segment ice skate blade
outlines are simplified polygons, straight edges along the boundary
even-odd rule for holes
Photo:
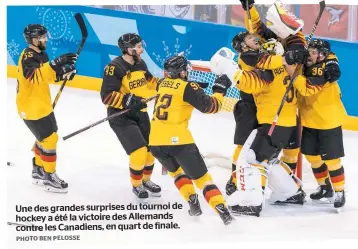
[[[68,192],[68,188],[60,189],[49,186],[46,186],[45,184],[45,190],[46,192],[59,193],[66,193]]]
[[[152,197],[161,197],[161,192],[157,193],[152,192],[148,191],[149,195]]]
[[[333,204],[334,202],[333,196],[332,198],[324,198],[317,200],[311,199],[313,204],[319,204],[324,205]]]
[[[191,213],[189,209],[188,211],[189,215],[193,217],[195,216],[199,216],[203,213],[202,212],[201,210],[195,213]]]
[[[144,204],[148,203],[149,198],[140,198],[136,197],[136,200],[139,205],[141,203]]]
[[[340,208],[335,208],[335,209],[338,215],[339,214],[342,212],[343,212],[343,207],[338,207]]]
[[[236,222],[236,219],[232,216],[231,215],[232,219],[229,220],[224,222],[223,220],[223,222],[225,226],[227,226],[231,224]]]
[[[44,186],[44,181],[40,179],[33,179],[32,181],[32,185],[33,184],[37,186]]]

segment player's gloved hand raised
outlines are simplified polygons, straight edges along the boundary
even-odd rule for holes
[[[250,9],[251,9],[255,2],[254,0],[248,0],[249,10]],[[247,10],[246,6],[246,2],[247,0],[240,0],[241,3],[244,10]]]
[[[77,59],[77,55],[73,53],[69,53],[62,55],[54,59],[50,62],[50,66],[51,66],[53,70],[57,71],[57,67],[58,68],[66,64],[72,65],[76,63]]]
[[[297,50],[290,50],[285,53],[285,59],[288,65],[299,64],[305,64],[309,55],[308,51],[305,49],[301,49]]]
[[[130,109],[139,111],[139,110],[144,108],[147,106],[143,98],[136,96],[133,94],[125,94],[122,100],[122,106],[126,109]]]
[[[326,61],[325,74],[325,79],[331,83],[335,82],[336,81],[340,78],[341,74],[341,72],[337,61],[335,60],[331,60],[327,62]]]
[[[230,88],[232,84],[231,80],[230,80],[226,74],[223,74],[216,78],[216,79],[212,88],[212,91],[215,93],[221,93],[225,96],[227,92],[228,88]]]
[[[73,80],[73,79],[75,76],[77,71],[76,70],[74,65],[73,64],[71,65],[65,65],[58,68],[57,67],[56,74],[56,78],[55,82],[61,81],[66,79],[69,81]]]

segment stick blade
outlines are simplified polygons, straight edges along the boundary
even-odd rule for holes
[[[82,16],[80,13],[76,13],[75,16],[75,18],[80,28],[82,34],[83,35],[81,36],[86,38],[88,35],[86,26]]]

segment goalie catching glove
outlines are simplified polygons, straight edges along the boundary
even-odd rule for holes
[[[233,59],[235,55],[234,52],[229,49],[229,48],[224,47],[220,49],[212,56],[212,57],[210,61],[210,69],[214,74],[219,75],[225,74],[230,80],[233,84],[236,84],[242,74],[242,70],[240,69],[239,69],[238,65]]]

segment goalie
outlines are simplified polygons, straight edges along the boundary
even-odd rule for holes
[[[281,14],[285,14],[284,10],[280,8],[279,1],[269,9],[267,16],[267,20],[270,26],[276,33],[267,28],[260,20],[260,16],[253,5],[255,1],[248,1],[253,23],[252,24],[253,29],[257,34],[251,34],[247,31],[241,32],[234,37],[232,41],[232,46],[239,54],[238,63],[243,70],[252,70],[256,68],[264,70],[272,70],[276,76],[282,75],[285,84],[289,83],[285,79],[288,75],[284,73],[283,63],[287,60],[281,56],[286,50],[293,50],[285,55],[288,61],[293,61],[295,55],[299,59],[303,57],[305,53],[303,49],[306,42],[304,36],[300,30],[303,24],[303,22],[292,17],[291,21],[296,24],[294,30],[290,27],[285,27],[285,23],[280,22],[281,19],[277,19],[277,10],[281,9]],[[234,107],[234,114],[236,125],[234,140],[234,144],[237,145],[233,154],[232,173],[229,180],[226,185],[226,192],[228,196],[237,190],[236,169],[236,162],[243,145],[253,129],[257,128],[258,124],[256,114],[256,105],[253,95],[247,93],[241,90],[240,93],[240,99]],[[299,131],[297,125],[292,133],[287,145],[283,150],[283,154],[281,158],[291,169],[295,173],[299,149]],[[290,203],[297,203],[297,200],[291,198],[286,201]],[[243,7],[246,11],[246,1],[241,0]],[[245,26],[249,29],[248,21]],[[285,49],[281,43],[285,44]],[[276,32],[277,29],[282,31]]]
[[[240,161],[239,188],[235,196],[238,196],[239,204],[230,206],[233,213],[259,216],[263,204],[267,178],[268,184],[273,191],[270,201],[279,202],[303,203],[305,195],[301,187],[301,182],[296,178],[287,164],[277,158],[281,150],[288,144],[290,139],[297,134],[296,114],[297,110],[297,98],[293,88],[290,92],[280,117],[279,123],[271,137],[268,132],[290,79],[289,75],[283,65],[287,64],[304,63],[308,51],[304,50],[305,39],[300,39],[300,35],[296,36],[287,31],[286,35],[281,35],[287,40],[282,40],[285,44],[288,51],[282,56],[283,51],[278,42],[266,43],[266,48],[273,48],[277,55],[271,55],[267,53],[259,53],[257,43],[251,42],[253,46],[249,46],[252,35],[246,32],[239,35],[236,48],[242,51],[240,58],[245,58],[246,68],[242,62],[239,69],[237,64],[231,60],[232,56],[232,51],[226,48],[219,50],[211,60],[211,71],[219,75],[227,74],[240,90],[246,93],[253,94],[257,109],[258,128],[247,142],[250,146],[241,152],[248,156]],[[276,35],[260,23],[260,33],[270,37]]]

